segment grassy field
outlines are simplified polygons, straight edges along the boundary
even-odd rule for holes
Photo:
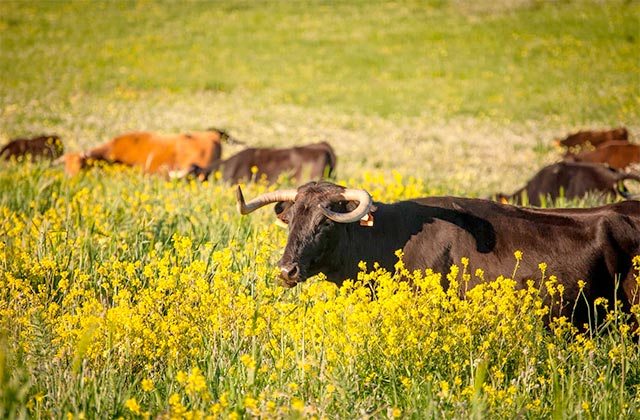
[[[492,6],[479,6],[472,0],[409,3],[244,2],[194,3],[185,8],[172,3],[142,2],[91,3],[87,2],[2,2],[0,17],[0,139],[29,133],[56,132],[62,136],[69,151],[93,145],[126,130],[147,129],[173,132],[220,125],[251,145],[284,145],[326,140],[336,147],[340,160],[338,171],[343,179],[358,175],[366,168],[417,176],[446,193],[476,195],[515,190],[543,164],[558,159],[550,141],[578,128],[626,125],[634,132],[640,131],[639,104],[640,7],[637,2],[547,2],[521,0],[492,2]],[[393,153],[376,153],[381,144]],[[238,150],[227,147],[225,155]]]
[[[357,284],[338,289],[318,277],[292,290],[280,289],[274,268],[287,237],[266,209],[243,218],[236,213],[232,187],[221,183],[170,182],[121,168],[94,169],[72,179],[47,164],[0,163],[0,417],[159,417],[478,418],[632,418],[640,416],[640,351],[619,312],[601,321],[600,333],[578,333],[562,319],[547,328],[538,290],[514,291],[507,274],[463,301],[440,287],[437,274],[414,279],[425,291],[415,296],[385,273],[362,273],[360,281],[375,279],[382,285],[375,302]],[[639,1],[435,0],[419,2],[28,2],[0,2],[0,144],[15,136],[58,132],[69,151],[85,149],[127,130],[183,131],[218,126],[252,146],[290,145],[327,140],[338,153],[338,181],[369,190],[376,200],[387,201],[432,194],[479,196],[515,190],[543,165],[559,158],[551,140],[578,129],[626,125],[637,141],[640,131],[640,7]],[[547,293],[561,293],[542,267],[539,283]],[[464,260],[446,274],[454,281],[465,282]],[[266,190],[264,185],[249,185],[247,196]],[[597,204],[589,198],[559,206]],[[225,144],[225,157],[241,148]]]
[[[2,95],[19,104],[35,99],[67,102],[78,93],[107,98],[153,92],[182,95],[203,91],[233,93],[239,89],[261,102],[294,104],[312,108],[325,107],[334,111],[386,116],[487,117],[518,122],[554,116],[571,125],[587,122],[627,123],[638,118],[639,5],[635,2],[595,2],[499,1],[495,6],[476,6],[469,0],[435,2],[241,2],[195,3],[185,7],[172,3],[151,2],[103,4],[85,2],[33,4],[2,2]]]

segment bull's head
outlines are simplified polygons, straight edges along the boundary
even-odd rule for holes
[[[344,235],[347,225],[368,217],[370,212],[376,211],[368,191],[356,189],[349,189],[327,182],[312,182],[302,186],[296,190],[280,190],[264,194],[246,203],[239,186],[237,190],[238,209],[242,215],[247,214],[269,203],[276,203],[275,210],[277,217],[288,226],[289,232],[287,244],[283,255],[278,264],[281,271],[280,275],[285,286],[292,287],[312,276],[321,272],[328,274],[338,272],[341,259],[337,247]]]

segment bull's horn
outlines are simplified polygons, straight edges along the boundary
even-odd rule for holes
[[[239,184],[236,191],[237,205],[238,211],[243,215],[251,213],[259,208],[271,203],[285,201],[295,201],[297,190],[290,189],[286,190],[279,190],[263,194],[259,196],[247,203],[246,204],[240,187]]]
[[[356,222],[369,213],[372,203],[372,199],[367,191],[360,189],[346,189],[341,195],[346,201],[358,201],[359,203],[356,209],[347,213],[340,213],[332,211],[323,206],[319,206],[322,212],[327,218],[339,223],[349,223]]]

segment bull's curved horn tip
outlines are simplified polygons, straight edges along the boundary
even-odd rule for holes
[[[246,205],[240,185],[237,185],[236,192],[236,198],[237,202],[236,205],[239,212],[243,215],[248,214],[245,212],[246,206]]]

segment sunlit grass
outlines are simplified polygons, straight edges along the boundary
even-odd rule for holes
[[[133,101],[142,92],[160,91],[184,96],[197,92],[248,92],[257,101],[295,104],[313,108],[328,107],[341,112],[388,116],[417,116],[490,118],[519,122],[560,116],[571,124],[598,121],[614,124],[638,119],[638,70],[640,10],[637,1],[586,1],[552,2],[530,0],[493,3],[466,1],[361,2],[193,2],[186,5],[158,2],[30,2],[3,2],[0,6],[0,73],[0,107],[37,100],[47,107],[61,101],[63,110],[75,94],[88,94],[109,98],[121,95]]]
[[[578,332],[564,318],[551,324],[537,289],[514,291],[509,275],[474,290],[465,301],[439,285],[440,274],[459,285],[482,272],[468,273],[463,259],[447,273],[404,273],[422,288],[416,294],[394,276],[371,268],[340,289],[317,277],[291,290],[280,288],[274,268],[287,238],[268,208],[242,218],[236,213],[233,187],[222,183],[169,181],[120,167],[95,168],[68,179],[57,166],[0,162],[0,418],[160,417],[374,418],[636,418],[640,416],[640,351],[625,321],[631,315],[613,312],[594,331]],[[250,145],[277,146],[329,141],[338,153],[338,179],[346,185],[368,189],[375,199],[387,202],[429,195],[483,196],[516,190],[539,169],[561,156],[550,141],[577,129],[625,124],[637,140],[640,131],[638,2],[628,1],[434,0],[403,2],[65,2],[0,2],[0,142],[27,134],[59,133],[68,151],[83,150],[129,130],[186,131],[218,126]],[[552,203],[561,207],[600,205],[602,200],[591,196]],[[247,198],[277,186],[247,185]],[[243,147],[224,144],[224,157]],[[377,284],[377,300],[370,299],[372,284]],[[540,284],[552,276],[541,268]]]

